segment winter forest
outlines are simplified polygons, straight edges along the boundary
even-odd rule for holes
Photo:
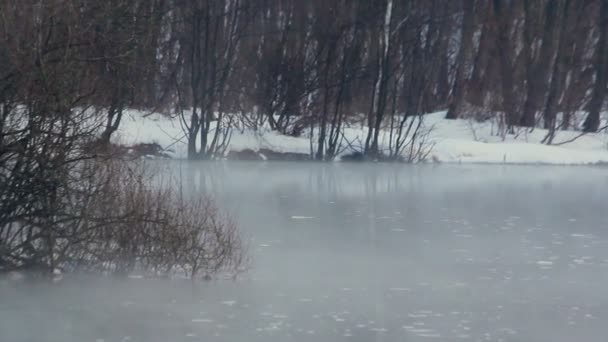
[[[494,120],[504,136],[522,129],[538,127],[550,130],[542,142],[550,145],[557,130],[593,132],[604,129],[600,115],[604,102],[608,73],[608,2],[599,0],[521,0],[391,0],[357,1],[331,0],[204,0],[16,1],[2,0],[0,55],[1,97],[4,131],[11,112],[26,107],[29,115],[94,107],[104,119],[101,141],[109,141],[127,109],[164,113],[179,120],[188,144],[187,156],[191,159],[209,159],[224,155],[233,128],[267,126],[279,134],[292,136],[309,135],[314,142],[310,157],[329,161],[339,152],[344,124],[359,120],[368,128],[359,152],[371,157],[398,158],[425,114],[446,109],[448,119]],[[390,130],[388,149],[378,149],[381,130]]]

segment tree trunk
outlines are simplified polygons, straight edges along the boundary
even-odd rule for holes
[[[475,24],[474,22],[475,17],[474,13],[475,9],[475,4],[473,0],[462,0],[463,16],[462,23],[460,48],[458,53],[456,70],[454,83],[446,119],[457,119],[460,115],[465,98],[465,76],[468,68],[468,64],[473,46],[473,36]]]
[[[557,107],[561,93],[563,92],[566,70],[565,60],[566,58],[567,28],[567,24],[569,20],[569,15],[571,0],[565,0],[565,1],[562,11],[562,21],[559,34],[557,38],[557,53],[553,67],[551,80],[543,114],[545,128],[551,130],[551,135],[553,136],[556,125],[556,119]],[[550,144],[550,138],[548,142]]]
[[[111,106],[108,110],[108,114],[105,127],[103,133],[101,134],[100,141],[103,144],[109,144],[111,136],[115,131],[117,131],[120,124],[123,112],[122,108],[114,106]]]
[[[317,160],[323,160],[325,153],[325,146],[327,131],[327,124],[329,112],[329,104],[331,93],[330,85],[329,76],[331,69],[331,65],[333,61],[333,56],[336,42],[332,39],[329,44],[325,61],[324,79],[323,86],[324,90],[322,111],[319,126],[319,130],[318,143],[317,150],[315,158]]]
[[[393,4],[393,0],[388,0],[386,6],[384,19],[380,35],[376,77],[373,90],[372,105],[372,109],[368,121],[368,132],[365,147],[365,154],[377,158],[379,151],[378,147],[379,133],[384,114],[384,106],[386,99],[386,85],[389,75],[389,59],[391,32],[392,10]]]
[[[509,20],[513,20],[506,6],[510,5],[503,0],[494,0],[494,12],[493,23],[494,32],[497,36],[497,42],[494,53],[498,55],[502,90],[502,105],[505,115],[507,124],[510,129],[517,125],[519,120],[516,112],[515,103],[514,79],[512,63],[512,49]]]
[[[540,52],[537,58],[527,55],[528,63],[527,67],[531,69],[528,73],[528,85],[527,94],[522,116],[521,125],[525,127],[534,127],[536,123],[536,113],[542,108],[547,90],[551,65],[556,48],[555,32],[557,17],[560,13],[559,9],[561,1],[548,1],[545,8],[545,23],[543,31]],[[526,8],[526,25],[531,26],[530,21],[535,20],[529,12],[529,8]],[[531,45],[532,41],[528,43]]]
[[[598,130],[600,123],[600,111],[601,111],[605,95],[608,77],[606,75],[608,59],[607,42],[606,42],[608,34],[608,0],[601,0],[601,3],[599,19],[599,41],[597,45],[597,52],[595,68],[596,72],[596,77],[591,99],[588,106],[589,114],[584,122],[583,129],[586,132],[595,132]]]

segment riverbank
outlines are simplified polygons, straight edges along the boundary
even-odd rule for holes
[[[480,123],[469,120],[444,120],[445,111],[425,115],[421,130],[426,133],[425,144],[430,150],[426,162],[461,163],[535,164],[576,165],[608,163],[608,133],[604,132],[581,135],[580,131],[558,131],[551,146],[541,143],[549,131],[542,129],[521,129],[515,134],[503,136],[498,134],[496,124],[490,121]],[[158,143],[172,158],[186,158],[187,154],[186,140],[179,120],[165,117],[159,114],[146,115],[138,111],[129,111],[125,116],[115,138],[116,142],[127,145],[146,143]],[[310,153],[311,143],[307,134],[297,137],[286,136],[264,127],[256,129],[233,129],[227,154],[237,155],[242,151],[252,151],[256,153],[256,159],[269,159],[262,151],[271,151],[295,156]],[[338,157],[356,152],[361,146],[360,142],[365,140],[367,128],[355,124],[344,129],[344,137],[351,145],[344,148]],[[388,132],[382,132],[380,148],[388,148]],[[242,154],[252,156],[250,152]]]

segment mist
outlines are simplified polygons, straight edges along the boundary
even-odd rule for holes
[[[247,243],[252,261],[249,270],[235,279],[214,278],[210,281],[192,281],[176,277],[169,279],[149,279],[135,275],[125,278],[69,274],[53,281],[3,279],[0,283],[0,336],[3,341],[334,341],[481,341],[552,341],[599,340],[604,335],[608,298],[604,288],[608,280],[608,237],[604,198],[608,188],[606,169],[570,167],[554,169],[538,166],[432,166],[271,163],[192,163],[173,161],[152,164],[160,169],[180,177],[185,191],[193,194],[203,192],[214,195],[219,206],[234,216]]]

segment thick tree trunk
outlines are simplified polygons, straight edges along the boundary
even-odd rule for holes
[[[108,111],[108,114],[104,130],[101,135],[100,140],[101,144],[109,144],[112,134],[117,131],[120,124],[123,112],[122,108],[112,106]]]

